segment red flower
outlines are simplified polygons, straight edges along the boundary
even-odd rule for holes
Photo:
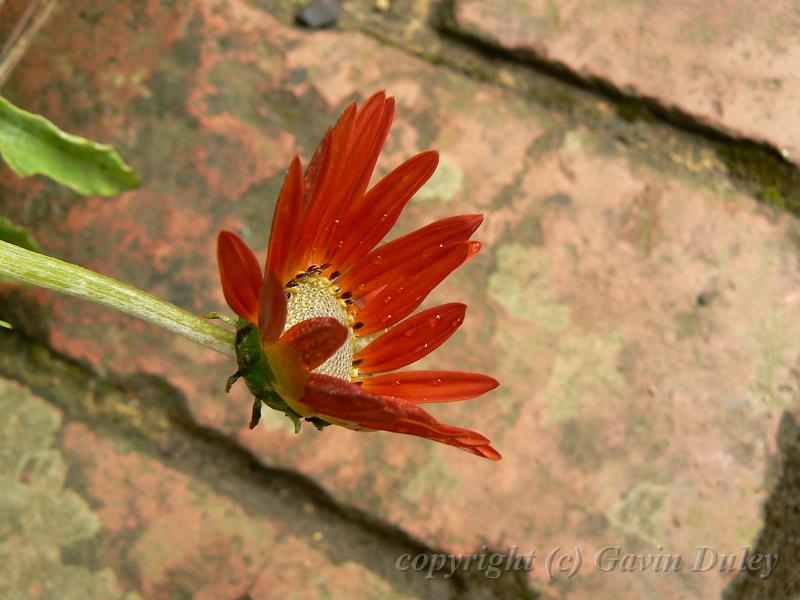
[[[353,102],[323,139],[304,174],[297,156],[291,163],[275,209],[264,275],[253,252],[233,232],[223,231],[218,236],[218,259],[223,290],[228,304],[240,317],[236,342],[239,370],[230,383],[242,375],[256,398],[252,426],[259,420],[261,401],[288,414],[299,429],[300,417],[320,427],[333,423],[356,430],[380,430],[417,435],[494,460],[502,458],[484,435],[436,420],[419,406],[424,403],[460,401],[478,396],[498,386],[495,379],[482,374],[450,371],[393,371],[417,361],[445,342],[463,322],[466,306],[458,303],[444,304],[410,316],[441,281],[480,249],[480,243],[468,239],[482,222],[482,215],[462,215],[441,220],[375,248],[395,223],[407,202],[433,174],[439,160],[436,151],[421,152],[398,167],[367,191],[367,187],[394,116],[394,99],[379,91],[358,108]]]

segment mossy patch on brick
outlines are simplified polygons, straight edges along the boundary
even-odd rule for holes
[[[569,307],[556,299],[549,284],[550,259],[535,248],[530,248],[515,242],[497,247],[495,254],[498,268],[489,276],[488,292],[491,297],[515,316],[533,321],[547,331],[561,331],[569,325]]]
[[[647,542],[656,543],[662,541],[661,526],[668,516],[669,492],[666,487],[650,482],[642,482],[625,495],[620,501],[611,508],[607,515],[609,522],[617,528],[626,533]]]
[[[67,472],[67,464],[61,451],[52,446],[62,421],[57,410],[21,386],[0,378],[0,410],[4,416],[0,430],[0,568],[0,589],[5,598],[48,598],[63,600],[80,600],[122,598],[132,600],[139,597],[119,591],[114,573],[108,568],[93,572],[81,565],[67,565],[62,562],[61,551],[64,547],[92,538],[100,529],[99,520],[82,497],[64,486]]]

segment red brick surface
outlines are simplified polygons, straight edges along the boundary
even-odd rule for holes
[[[483,252],[435,291],[429,302],[462,301],[469,305],[466,323],[449,344],[421,363],[421,368],[458,368],[494,374],[502,387],[479,400],[434,408],[436,415],[486,433],[506,458],[498,465],[417,438],[308,428],[294,436],[282,415],[268,415],[254,432],[246,429],[250,403],[243,386],[225,396],[224,380],[236,367],[227,359],[106,309],[35,291],[25,293],[46,307],[49,343],[102,373],[159,375],[184,394],[195,419],[236,439],[265,463],[296,469],[320,482],[337,500],[357,506],[431,544],[454,552],[471,552],[484,543],[544,553],[553,548],[579,546],[588,558],[605,544],[691,556],[697,544],[737,553],[759,530],[772,443],[782,409],[798,410],[800,226],[795,218],[759,206],[727,184],[703,184],[668,171],[655,171],[592,132],[521,101],[513,93],[471,80],[356,32],[304,32],[284,25],[262,9],[234,0],[196,0],[164,7],[159,3],[83,3],[78,10],[63,10],[36,44],[8,88],[10,97],[27,108],[47,114],[67,129],[112,143],[143,176],[143,188],[114,199],[80,199],[38,180],[17,181],[6,172],[1,181],[3,212],[32,227],[47,252],[116,277],[194,311],[225,310],[214,259],[214,234],[223,227],[239,231],[254,248],[264,248],[276,192],[290,157],[295,151],[306,157],[346,103],[384,87],[399,103],[396,123],[378,170],[383,172],[422,148],[439,148],[443,163],[402,217],[398,232],[456,213],[486,213]],[[278,523],[257,521],[155,461],[119,452],[77,424],[64,429],[64,450],[86,479],[88,499],[108,541],[110,566],[133,560],[147,598],[185,578],[198,597],[235,597],[241,590],[279,589],[303,570],[273,552],[269,539],[288,548],[287,553],[316,556],[307,542],[286,536]],[[778,91],[752,84],[747,62],[733,62],[705,84],[681,85],[704,41],[700,32],[678,54],[650,43],[641,46],[670,61],[636,78],[636,92],[665,98],[704,119],[793,149],[792,127],[776,125],[794,99],[787,84]],[[546,597],[714,597],[731,576],[716,574],[599,574],[590,564],[569,582],[546,583],[546,573],[535,568],[530,580]],[[333,593],[361,593],[362,568],[314,566]],[[630,21],[620,5],[603,13],[610,26],[593,36],[585,36],[586,56],[600,56],[597,44]],[[658,32],[645,28],[655,17],[634,4],[649,39],[673,40],[683,21],[661,20]],[[514,48],[530,43],[528,36],[543,30],[534,23],[502,35]],[[480,12],[477,3],[458,3],[459,19],[471,28]],[[759,82],[783,77],[780,63],[760,62]],[[558,21],[579,37],[581,19],[562,8]],[[601,66],[635,77],[621,67],[625,53],[611,54]],[[219,547],[241,547],[241,558],[219,559]],[[726,20],[703,25],[727,40]],[[716,89],[714,82],[738,72],[735,82]],[[544,39],[563,40],[558,26]],[[192,530],[178,543],[170,532]],[[745,37],[735,55],[740,57],[750,42]],[[578,67],[594,74],[591,60]],[[134,540],[125,529],[143,529]]]
[[[253,516],[233,501],[214,492],[209,486],[120,444],[99,436],[84,424],[64,423],[59,411],[26,389],[0,378],[0,406],[4,408],[2,495],[4,526],[0,547],[6,557],[0,567],[0,590],[4,598],[159,599],[186,597],[201,599],[240,598],[413,598],[394,591],[388,584],[365,567],[345,559],[334,562],[316,546],[323,540],[319,531],[305,538],[294,534],[279,520]]]
[[[800,101],[800,80],[796,71],[800,58],[800,12],[795,2],[787,0],[764,3],[745,0],[653,2],[649,0],[598,2],[535,0],[454,0],[454,18],[460,30],[513,52],[532,52],[539,58],[565,67],[589,80],[599,79],[630,95],[648,97],[667,109],[677,109],[706,124],[739,136],[770,143],[796,164],[800,162],[800,126],[794,109]]]

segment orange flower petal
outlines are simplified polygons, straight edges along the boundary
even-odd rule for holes
[[[330,133],[328,148],[317,176],[301,226],[299,240],[293,256],[292,264],[300,263],[305,266],[321,263],[317,237],[326,212],[336,194],[337,187],[347,171],[347,159],[351,148],[356,111],[356,106],[353,102],[346,109]]]
[[[354,356],[354,361],[362,361],[356,365],[361,373],[374,373],[397,369],[417,361],[437,348],[449,338],[463,322],[467,306],[460,303],[450,303],[429,309],[411,317],[394,327],[387,333],[372,342]]]
[[[469,250],[468,255],[466,260],[469,260],[479,253],[482,247],[481,241],[469,241]]]
[[[414,435],[437,441],[448,443],[453,442],[463,446],[483,446],[489,443],[489,439],[477,432],[441,422],[421,419],[404,418],[385,422],[371,422],[364,424],[370,428]]]
[[[410,371],[391,373],[364,378],[362,386],[369,393],[396,397],[408,400],[418,404],[424,403],[460,401],[477,397],[496,388],[499,384],[494,378],[479,373],[431,370],[433,371]]]
[[[370,334],[390,326],[406,317],[420,305],[431,291],[448,275],[467,259],[469,248],[469,242],[457,242],[433,252],[428,256],[408,265],[408,271],[384,287],[357,315],[357,319],[363,325],[356,330],[356,335],[362,336]]]
[[[466,447],[456,446],[463,450],[493,461],[499,461],[502,459],[502,455],[494,448],[489,444],[482,446],[476,446]],[[445,444],[449,442],[441,442]]]
[[[297,402],[304,394],[309,377],[308,371],[302,367],[300,353],[291,346],[277,342],[264,345],[264,352],[271,369],[276,379],[276,390],[282,398],[294,409]],[[302,414],[299,410],[297,414]]]
[[[235,233],[228,231],[222,231],[218,234],[217,245],[217,256],[221,282],[225,299],[236,314],[252,323],[258,323],[258,300],[262,279],[261,269],[257,259],[249,247]]]
[[[380,91],[369,98],[358,112],[356,123],[356,145],[349,161],[354,174],[353,183],[350,187],[350,193],[352,197],[360,196],[365,192],[371,178],[381,150],[389,133],[394,118],[395,108],[395,98],[387,98],[384,91]]]
[[[320,178],[323,168],[323,166],[327,164],[331,150],[331,143],[330,145],[333,127],[326,132],[314,153],[308,165],[304,174],[304,188],[303,211],[305,212],[311,201],[312,196],[317,186],[317,182]]]
[[[491,446],[489,440],[479,433],[438,421],[431,415],[414,404],[401,399],[384,397],[366,392],[358,386],[334,377],[312,373],[309,377],[305,393],[301,401],[301,408],[309,408],[313,414],[355,424],[368,429],[374,429],[414,435],[451,445],[483,457],[497,460],[501,457]]]
[[[406,204],[416,192],[432,175],[438,163],[438,153],[434,151],[427,151],[410,158],[378,182],[368,193],[358,200],[352,209],[353,218],[340,228],[341,235],[332,237],[334,250],[330,260],[336,263],[338,269],[343,272],[355,261],[374,248],[394,225]]]
[[[385,92],[378,92],[369,98],[358,111],[354,128],[352,145],[347,161],[347,167],[335,191],[337,195],[330,198],[327,211],[320,224],[317,242],[320,252],[318,260],[324,263],[334,261],[334,256],[341,234],[349,230],[354,219],[360,218],[357,209],[373,173],[378,157],[389,132],[394,115],[394,98],[386,98]]]
[[[264,279],[259,291],[258,304],[258,322],[261,339],[265,342],[273,342],[277,340],[284,328],[287,316],[287,300],[284,290],[275,273],[269,272]]]
[[[409,416],[410,411],[416,413],[421,411],[412,403],[376,395],[365,391],[359,386],[335,377],[316,373],[311,373],[301,402],[316,414],[354,423],[362,423],[374,421],[388,421]]]
[[[400,420],[386,423],[370,423],[369,428],[392,432],[420,436],[441,443],[453,446],[462,450],[497,462],[502,458],[501,454],[494,449],[486,438],[479,433],[447,424],[440,423],[435,426],[427,423],[423,423],[410,420]]]
[[[353,298],[357,299],[397,278],[399,274],[406,270],[411,262],[426,261],[430,253],[454,242],[468,240],[483,221],[483,215],[475,214],[450,217],[437,221],[401,237],[382,245],[360,259],[338,282],[341,289],[351,292]]]
[[[349,335],[349,328],[332,317],[318,317],[299,322],[284,333],[280,338],[281,343],[292,347],[299,352],[302,366],[310,371],[318,367],[334,354],[347,340]]]
[[[285,179],[274,211],[265,269],[265,273],[272,271],[276,273],[280,282],[286,282],[304,267],[293,265],[287,260],[291,249],[297,242],[299,231],[304,209],[303,204],[304,187],[302,169],[299,157],[295,156],[291,163]]]

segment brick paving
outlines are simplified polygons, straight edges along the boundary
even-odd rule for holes
[[[558,64],[586,80],[598,80],[628,95],[651,99],[667,110],[676,109],[706,124],[734,135],[767,143],[778,149],[789,161],[800,164],[800,124],[795,120],[793,107],[800,101],[800,82],[796,69],[800,55],[800,8],[792,1],[779,1],[766,4],[736,0],[713,2],[684,1],[661,3],[642,0],[585,3],[574,0],[556,3],[549,0],[518,1],[454,0],[453,19],[462,32],[508,51]]]
[[[247,429],[250,402],[243,387],[226,396],[221,388],[234,366],[229,360],[119,314],[39,291],[7,288],[3,305],[21,329],[85,368],[85,375],[115,381],[147,374],[183,397],[194,422],[224,436],[270,468],[286,469],[319,484],[336,503],[410,535],[420,546],[455,553],[515,547],[521,552],[580,547],[586,563],[575,577],[550,580],[540,561],[521,581],[545,598],[715,597],[732,581],[727,573],[603,573],[589,563],[601,547],[615,543],[633,553],[671,552],[690,559],[702,544],[730,554],[754,543],[762,526],[761,506],[771,490],[779,454],[775,438],[784,411],[798,412],[800,353],[800,225],[795,215],[761,204],[721,171],[693,171],[650,159],[601,130],[538,102],[350,27],[314,32],[298,28],[263,3],[222,0],[170,3],[85,2],[54,17],[3,92],[26,108],[44,113],[67,129],[114,144],[145,181],[142,189],[112,199],[76,197],[43,180],[16,180],[5,170],[0,185],[2,211],[34,231],[46,252],[119,278],[195,312],[225,309],[215,267],[214,238],[220,228],[236,229],[255,249],[264,247],[277,191],[292,153],[306,157],[346,103],[383,88],[397,98],[398,118],[378,167],[381,174],[419,150],[437,147],[443,156],[437,174],[408,207],[392,236],[454,213],[484,212],[483,252],[439,287],[426,305],[459,300],[469,305],[465,324],[450,343],[419,366],[491,372],[503,385],[480,400],[434,408],[436,415],[486,433],[506,457],[497,465],[411,437],[309,428],[294,436],[281,415],[268,416],[254,432]],[[62,543],[88,589],[158,598],[183,593],[204,597],[438,597],[455,591],[438,580],[398,579],[390,572],[392,545],[374,562],[320,550],[319,530],[288,528],[285,515],[252,514],[241,497],[219,493],[201,472],[182,471],[162,457],[127,443],[124,428],[105,432],[103,414],[62,420],[64,406],[37,388],[38,450],[55,454],[70,476],[51,485],[75,504],[82,537]],[[461,1],[454,6],[459,25],[510,48],[531,48],[584,76],[627,77],[613,84],[685,111],[712,127],[793,149],[792,129],[776,111],[794,98],[789,85],[776,90],[751,85],[745,65],[733,76],[679,85],[694,70],[686,57],[704,43],[715,61],[731,55],[726,36],[673,36],[683,20],[661,20],[646,50],[674,57],[660,72],[623,66],[626,55],[606,50],[631,10],[644,25],[657,18],[637,5],[609,7],[602,15],[563,8],[554,22],[532,17],[498,25],[497,4]],[[611,25],[600,37],[585,37],[581,65],[570,62],[582,30],[602,17]],[[31,392],[6,382],[0,396],[11,404]],[[718,114],[699,91],[710,86],[725,108]],[[709,9],[706,27],[720,28],[720,14]],[[783,63],[762,61],[764,78]],[[515,2],[519,14],[546,8]],[[370,3],[349,8],[375,16]],[[134,403],[129,426],[139,431]],[[724,18],[745,20],[745,9]],[[485,589],[501,598],[503,587]]]

